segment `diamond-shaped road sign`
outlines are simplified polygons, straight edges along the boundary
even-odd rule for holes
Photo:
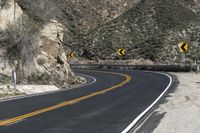
[[[182,42],[178,44],[179,49],[181,53],[187,53],[188,51],[188,44],[184,42]]]
[[[125,56],[125,49],[123,48],[118,49],[118,52],[117,52],[119,56]]]

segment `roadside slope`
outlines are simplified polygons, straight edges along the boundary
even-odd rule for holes
[[[200,131],[200,120],[199,122],[200,114],[200,79],[200,75],[195,73],[175,73],[177,76],[180,82],[180,84],[175,94],[171,94],[171,97],[168,98],[168,102],[167,103],[160,106],[157,110],[160,113],[165,113],[166,111],[166,114],[159,125],[158,126],[153,133],[196,133]]]
[[[200,116],[199,111],[200,113],[200,79],[200,75],[195,73],[174,73],[172,74],[176,75],[180,83],[178,87],[175,91],[175,92],[169,94],[167,98],[166,102],[162,103],[152,114],[148,120],[135,132],[140,133],[150,133],[148,132],[157,133],[198,133],[200,130],[200,124],[199,120]]]

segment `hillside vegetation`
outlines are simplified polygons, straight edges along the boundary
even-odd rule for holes
[[[147,62],[162,63],[179,63],[183,62],[182,55],[179,51],[177,44],[183,41],[189,43],[189,51],[186,55],[187,63],[191,63],[200,59],[200,0],[175,0],[171,1],[167,0],[41,0],[37,1],[33,0],[2,0],[0,3],[0,25],[1,49],[0,54],[1,64],[1,73],[9,75],[11,70],[17,70],[23,80],[19,81],[34,83],[40,81],[39,83],[50,83],[62,86],[69,82],[75,82],[76,79],[67,62],[66,54],[72,51],[76,53],[77,58],[93,60],[147,60]],[[126,52],[126,56],[122,58],[117,55],[118,48],[125,48]],[[7,67],[1,62],[6,62]]]
[[[187,62],[193,62],[200,59],[200,55],[198,54],[200,41],[199,39],[200,21],[200,16],[199,12],[200,8],[200,2],[195,0],[175,0],[171,1],[167,0],[141,0],[136,6],[132,7],[121,15],[104,24],[99,26],[95,29],[83,34],[76,41],[78,42],[74,45],[69,45],[79,53],[80,49],[84,51],[81,55],[87,58],[94,57],[98,59],[120,59],[116,52],[117,49],[123,47],[126,49],[126,57],[122,59],[141,59],[139,58],[149,59],[155,62],[166,63],[181,63],[181,55],[179,51],[177,46],[179,42],[186,41],[189,45],[190,51],[186,56]]]

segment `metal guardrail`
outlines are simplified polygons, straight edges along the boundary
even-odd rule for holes
[[[70,64],[71,68],[93,68],[110,69],[118,69],[135,70],[140,70],[157,71],[174,72],[188,72],[193,71],[197,72],[199,67],[198,65],[194,66],[195,65],[117,65],[101,64]]]

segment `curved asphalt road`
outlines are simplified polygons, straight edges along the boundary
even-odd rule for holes
[[[169,77],[160,74],[137,71],[128,71],[112,70],[105,72],[82,70],[75,70],[75,72],[88,75],[96,78],[96,82],[87,86],[81,87],[76,89],[37,96],[2,102],[0,102],[0,133],[120,133],[139,115],[159,97],[170,83]],[[92,79],[87,79],[91,82],[92,82]]]

